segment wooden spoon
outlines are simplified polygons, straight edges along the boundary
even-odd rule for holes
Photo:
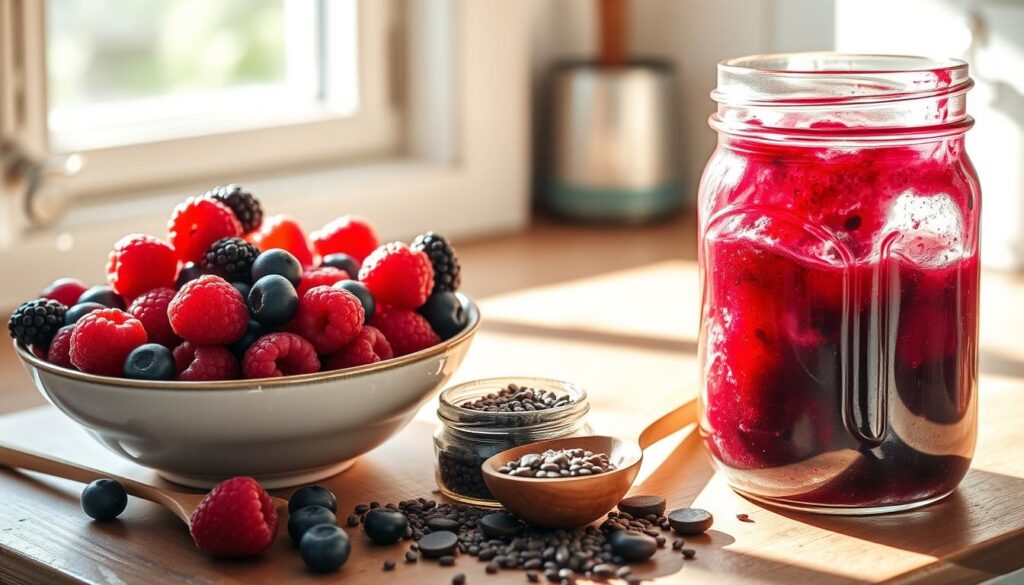
[[[192,514],[205,495],[181,492],[158,487],[72,463],[61,459],[13,447],[0,444],[0,466],[29,470],[84,483],[88,483],[98,479],[106,478],[115,480],[123,486],[128,494],[163,505],[189,526]],[[287,507],[287,501],[276,497],[272,499],[276,508]]]
[[[588,524],[599,518],[617,505],[632,486],[641,466],[644,449],[696,421],[696,400],[691,400],[660,418],[645,428],[637,439],[627,440],[609,436],[586,436],[547,440],[509,449],[491,457],[482,464],[483,477],[487,486],[496,499],[510,512],[536,526],[551,528],[572,528]],[[549,449],[568,449],[581,448],[597,453],[608,453],[610,461],[616,465],[617,469],[596,475],[549,479],[511,476],[497,472],[505,463],[529,453],[541,453]]]

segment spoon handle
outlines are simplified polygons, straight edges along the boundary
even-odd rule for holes
[[[0,466],[29,470],[84,483],[88,483],[97,479],[106,478],[116,480],[125,488],[126,492],[134,496],[152,501],[160,501],[159,489],[155,487],[127,478],[100,471],[61,459],[0,443]]]
[[[651,445],[697,421],[697,399],[692,399],[656,420],[645,428],[641,433],[638,440],[639,445],[642,450],[646,450]]]

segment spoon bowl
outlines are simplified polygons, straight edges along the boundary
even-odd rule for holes
[[[573,528],[589,524],[601,517],[617,505],[631,488],[640,470],[644,449],[696,421],[696,401],[692,400],[658,419],[645,428],[638,438],[631,440],[608,436],[588,436],[553,439],[520,446],[498,453],[482,463],[483,478],[492,495],[509,511],[533,525],[548,528]],[[499,473],[499,469],[506,463],[529,453],[541,453],[547,450],[573,449],[579,448],[598,453],[606,453],[616,469],[595,475],[558,478],[531,478]]]

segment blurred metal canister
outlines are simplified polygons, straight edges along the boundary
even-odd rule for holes
[[[548,208],[559,215],[578,219],[628,223],[645,221],[669,214],[679,207],[682,199],[678,180],[673,118],[673,69],[668,63],[654,60],[633,60],[621,66],[603,66],[596,62],[567,63],[554,69],[550,97],[550,168],[545,197]]]

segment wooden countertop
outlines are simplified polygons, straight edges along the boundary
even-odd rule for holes
[[[666,495],[671,506],[696,505],[714,512],[716,524],[708,536],[686,539],[699,553],[691,562],[666,549],[634,572],[663,583],[732,583],[977,582],[1024,566],[1024,399],[1024,344],[1016,340],[1024,320],[1014,303],[1024,297],[1024,282],[1016,277],[986,273],[982,289],[982,377],[980,395],[981,428],[977,456],[964,483],[950,498],[920,511],[874,518],[827,517],[768,509],[739,497],[714,473],[692,428],[667,439],[649,450],[635,491]],[[543,225],[525,234],[469,245],[460,250],[466,270],[466,290],[480,299],[485,323],[455,381],[495,375],[536,375],[574,380],[588,389],[592,402],[591,423],[599,433],[631,434],[662,412],[692,396],[696,385],[697,277],[692,255],[692,221],[683,221],[633,230]],[[269,583],[344,582],[449,583],[456,571],[466,573],[469,583],[526,583],[520,570],[485,576],[483,563],[464,555],[453,569],[427,562],[402,564],[403,547],[371,547],[353,530],[354,551],[348,564],[336,575],[318,578],[305,572],[295,549],[284,535],[267,556],[255,560],[226,562],[208,558],[193,547],[183,524],[154,504],[132,499],[119,522],[91,523],[78,508],[80,485],[35,474],[2,470],[0,480],[0,583]],[[326,482],[338,494],[340,513],[363,501],[434,497],[432,441],[435,405],[429,403],[400,435],[361,459],[352,469]],[[43,406],[0,417],[0,440],[25,444],[117,473],[154,481],[154,475],[107,452],[51,407]],[[5,343],[0,345],[1,413],[41,404]],[[388,558],[399,563],[394,572],[384,574],[379,566]],[[608,311],[611,303],[627,302],[628,311]],[[737,513],[747,513],[754,522],[738,522]]]

